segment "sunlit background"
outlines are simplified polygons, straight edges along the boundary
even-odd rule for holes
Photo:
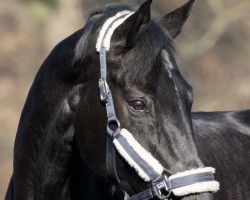
[[[5,192],[12,172],[12,159],[14,140],[19,119],[24,102],[35,75],[42,62],[56,44],[63,39],[83,26],[85,17],[90,9],[113,1],[94,0],[10,0],[8,1],[0,1],[0,113],[0,199],[4,199]],[[196,0],[193,10],[189,19],[183,30],[182,35],[175,41],[178,49],[177,61],[185,77],[194,88],[195,96],[193,111],[232,110],[250,108],[250,0]],[[183,4],[186,0],[153,0],[153,15],[159,17],[171,10]],[[135,5],[143,1],[124,0],[115,2],[125,2]]]

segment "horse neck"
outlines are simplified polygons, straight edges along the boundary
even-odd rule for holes
[[[71,162],[74,157],[73,144],[73,136],[74,132],[73,123],[75,114],[75,110],[78,104],[78,96],[81,88],[81,84],[72,89],[69,96],[65,99],[56,112],[54,117],[51,119],[50,124],[48,130],[44,136],[43,140],[40,145],[39,149],[40,151],[38,156],[37,154],[37,165],[35,169],[37,176],[33,178],[35,179],[34,183],[36,183],[34,187],[36,191],[35,194],[38,199],[44,199],[48,198],[53,199],[64,199],[69,197],[69,181]]]

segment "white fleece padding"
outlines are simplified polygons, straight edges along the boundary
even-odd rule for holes
[[[129,131],[126,129],[121,129],[121,135],[126,139],[129,144],[140,157],[151,167],[152,167],[153,170],[160,175],[161,175],[164,169],[164,167],[160,164],[158,160],[153,157],[146,149],[142,147]]]
[[[179,188],[173,189],[172,192],[177,196],[184,196],[190,194],[206,192],[217,192],[219,189],[219,182],[215,181],[210,181],[206,182],[203,182],[197,183]],[[169,177],[169,179],[179,178],[185,176],[202,173],[209,172],[215,173],[215,169],[211,167],[207,167],[203,168],[193,169],[192,170],[181,172],[178,173]]]
[[[174,189],[172,191],[175,196],[184,196],[189,194],[193,194],[207,192],[216,192],[218,191],[220,187],[219,186],[219,182],[215,181],[210,181],[208,182],[203,182],[197,183],[190,185]]]
[[[162,175],[162,173],[164,169],[162,165],[146,150],[140,145],[129,131],[125,129],[121,129],[121,135],[125,138],[128,143],[140,157],[160,175]],[[175,196],[184,196],[189,194],[193,194],[207,192],[217,192],[219,189],[219,182],[212,180],[214,181],[201,182],[186,186],[174,189],[172,191]],[[144,181],[149,182],[151,181],[150,178],[145,172],[137,163],[127,152],[122,146],[119,142],[118,140],[114,139],[113,142],[117,150],[120,154],[127,162],[128,164],[136,170],[138,174]],[[208,172],[215,173],[215,169],[211,167],[207,167],[203,168],[193,169],[188,171],[180,172],[169,177],[168,179],[173,179],[182,177],[194,174],[196,174]]]
[[[96,49],[99,53],[103,40],[103,44],[107,51],[109,50],[110,46],[111,36],[112,38],[113,33],[117,27],[121,25],[126,19],[134,13],[135,12],[127,11],[129,10],[126,10],[119,12],[115,15],[107,19],[105,23],[103,25],[100,31],[97,41],[96,45]],[[124,17],[120,18],[120,17],[124,15]],[[112,23],[112,25],[109,29],[109,27]],[[106,31],[107,33],[105,37],[105,35]],[[121,19],[118,19],[119,18]]]
[[[146,150],[140,145],[129,131],[125,129],[121,129],[121,135],[125,138],[128,143],[139,156],[150,166],[151,166],[154,171],[160,175],[161,175],[164,169],[162,165],[160,164],[158,160],[157,160]],[[120,154],[127,162],[129,165],[135,169],[140,177],[144,180],[148,182],[150,181],[150,178],[144,171],[137,163],[127,152],[122,146],[119,142],[118,140],[114,139],[113,142],[117,150]]]
[[[117,150],[120,154],[126,161],[129,165],[135,169],[138,174],[144,181],[149,182],[150,180],[150,178],[144,171],[136,162],[137,161],[134,161],[126,151],[119,142],[118,140],[114,139],[113,142]]]

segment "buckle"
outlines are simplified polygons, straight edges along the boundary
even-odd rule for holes
[[[112,117],[108,119],[107,126],[107,131],[108,135],[112,137],[112,138],[116,137],[117,134],[120,133],[120,124],[119,120],[115,117]]]
[[[168,198],[171,194],[171,190],[168,188],[167,183],[167,177],[165,176],[162,177],[164,178],[160,181],[154,184],[157,192],[157,197],[160,199],[164,199]]]
[[[101,79],[100,77],[98,85],[99,85],[99,87],[100,97],[101,101],[106,101],[108,97],[109,87],[106,81],[106,79],[105,81],[102,77]]]

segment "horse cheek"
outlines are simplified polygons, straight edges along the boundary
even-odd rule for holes
[[[76,115],[75,124],[75,138],[78,150],[83,160],[93,171],[99,175],[103,176],[107,176],[106,167],[106,119],[105,108],[100,104],[98,93],[93,92],[91,87],[83,90],[83,96],[80,102],[79,108]]]

